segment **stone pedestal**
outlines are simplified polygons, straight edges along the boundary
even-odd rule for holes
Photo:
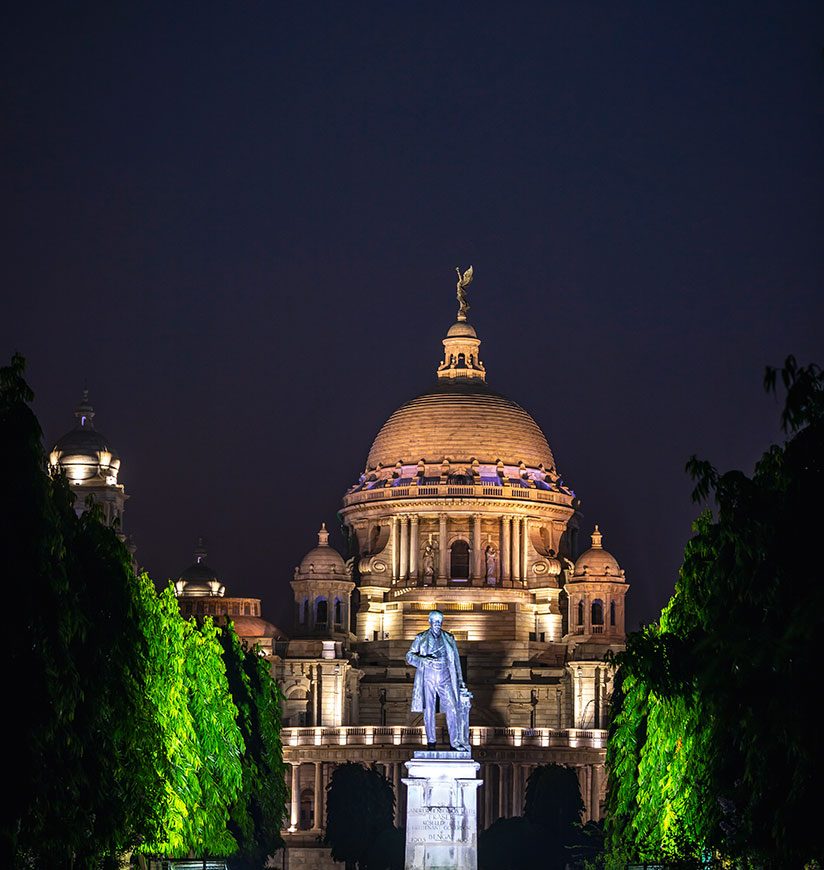
[[[477,870],[477,790],[483,781],[476,777],[480,765],[472,759],[470,752],[417,751],[406,765],[409,776],[402,780],[407,787],[406,838],[405,870]]]

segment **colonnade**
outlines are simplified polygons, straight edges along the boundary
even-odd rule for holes
[[[314,765],[313,778],[313,823],[310,830],[318,833],[325,828],[325,796],[328,783],[337,762],[316,761],[288,762],[287,783],[289,794],[289,823],[286,830],[293,833],[297,832],[300,828],[301,764]],[[404,762],[386,762],[378,764],[393,787],[396,796],[395,811],[395,824],[401,828],[404,824],[406,813],[406,790],[401,780],[405,773]]]
[[[536,764],[532,762],[481,762],[479,776],[483,781],[478,796],[478,821],[479,831],[489,827],[497,818],[521,816],[525,808],[525,791],[528,778]],[[603,764],[573,766],[578,778],[581,795],[585,806],[585,820],[600,819],[600,795],[605,772]],[[311,761],[302,763],[314,765],[314,821],[311,831],[321,831],[325,824],[325,800],[326,786],[335,766],[334,762]],[[406,774],[403,761],[393,761],[379,764],[394,789],[396,798],[395,815],[395,826],[404,827],[406,812],[406,789],[401,780]],[[298,831],[300,820],[300,762],[290,762],[291,772],[290,795],[290,832]]]
[[[468,579],[483,581],[487,580],[486,546],[490,543],[496,548],[494,575],[495,581],[501,583],[525,582],[528,575],[529,518],[505,514],[498,518],[499,529],[495,539],[484,541],[482,530],[482,514],[474,514],[469,517],[470,570]],[[412,580],[416,582],[424,574],[425,568],[420,557],[422,549],[420,526],[421,517],[417,514],[401,514],[390,517],[390,542],[392,557],[392,583]],[[454,520],[446,513],[438,513],[438,564],[434,566],[433,582],[443,586],[450,577],[450,561],[449,532]],[[463,531],[466,517],[460,517]]]

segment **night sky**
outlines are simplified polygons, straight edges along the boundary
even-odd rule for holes
[[[824,363],[824,3],[274,3],[16,4],[1,26],[3,255],[1,259],[0,350],[5,364],[15,349],[25,356],[47,447],[74,425],[73,410],[87,386],[98,424],[120,453],[128,501],[125,520],[141,564],[159,582],[188,566],[199,534],[230,594],[262,597],[264,617],[290,629],[291,575],[324,520],[342,547],[335,516],[345,489],[358,478],[374,435],[395,407],[430,386],[455,311],[455,267],[475,266],[469,298],[490,385],[526,407],[546,433],[562,475],[582,499],[584,540],[596,521],[628,576],[628,628],[655,619],[671,594],[695,513],[684,465],[691,454],[746,472],[769,443],[782,440],[779,400],[762,392],[763,369],[794,353],[800,363]]]

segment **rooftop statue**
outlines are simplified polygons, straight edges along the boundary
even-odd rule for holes
[[[458,276],[457,287],[457,298],[459,303],[458,320],[466,321],[469,308],[467,301],[466,289],[473,279],[473,267],[471,266],[461,275],[460,268],[456,267],[456,271]]]
[[[428,747],[433,750],[436,745],[435,712],[436,698],[440,700],[440,707],[446,716],[450,745],[455,751],[470,751],[468,724],[472,693],[467,689],[463,680],[460,661],[456,643],[452,634],[442,630],[443,613],[436,609],[429,613],[429,628],[416,636],[406,656],[407,663],[417,668],[414,681],[411,708],[412,712],[423,712],[424,723]]]

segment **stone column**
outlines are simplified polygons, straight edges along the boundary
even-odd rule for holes
[[[292,766],[291,775],[291,798],[290,821],[289,831],[293,832],[298,829],[299,815],[299,774],[300,764],[297,762],[290,762]]]
[[[483,581],[485,573],[483,555],[483,544],[481,538],[481,516],[476,513],[473,517],[472,540],[473,554],[472,565],[473,563],[472,578],[477,581]]]
[[[523,781],[522,800],[523,802],[522,807],[525,808],[526,804],[526,791],[527,785],[531,771],[532,764],[523,764]]]
[[[399,517],[400,527],[400,547],[399,570],[399,580],[406,580],[408,576],[409,542],[409,524],[407,515]]]
[[[392,517],[391,522],[391,537],[392,559],[392,576],[393,584],[398,578],[398,568],[399,564],[398,553],[399,542],[398,527],[398,517]]]
[[[409,519],[410,525],[409,548],[409,576],[413,581],[417,581],[418,575],[418,563],[417,565],[419,547],[418,534],[418,525],[419,519],[417,515],[411,515]]]
[[[510,563],[511,549],[510,538],[510,517],[505,515],[502,519],[501,556],[501,584],[510,579]]]
[[[322,767],[323,763],[319,761],[314,762],[315,767],[314,790],[314,819],[313,830],[319,830],[323,828],[323,802],[322,797],[323,793],[322,778]]]
[[[512,566],[511,570],[513,585],[522,579],[522,575],[520,561],[520,519],[517,517],[512,517]]]
[[[524,765],[519,762],[513,762],[512,767],[513,771],[512,806],[511,816],[520,816],[523,812],[523,800],[524,778],[523,773]]]
[[[528,578],[528,571],[527,567],[528,559],[528,545],[529,523],[529,518],[525,516],[522,520],[521,551],[521,579],[525,582]]]
[[[596,821],[600,820],[600,792],[604,769],[602,765],[597,764],[592,766],[591,803],[591,819]]]
[[[507,817],[506,806],[506,787],[505,783],[506,777],[506,765],[503,763],[498,763],[498,815],[501,817]]]
[[[439,516],[439,558],[438,579],[441,585],[445,585],[448,577],[448,560],[447,533],[447,515],[442,512]]]
[[[580,795],[585,806],[582,820],[585,824],[589,819],[589,800],[587,784],[587,768],[582,765],[576,765],[574,769],[578,779]]]

